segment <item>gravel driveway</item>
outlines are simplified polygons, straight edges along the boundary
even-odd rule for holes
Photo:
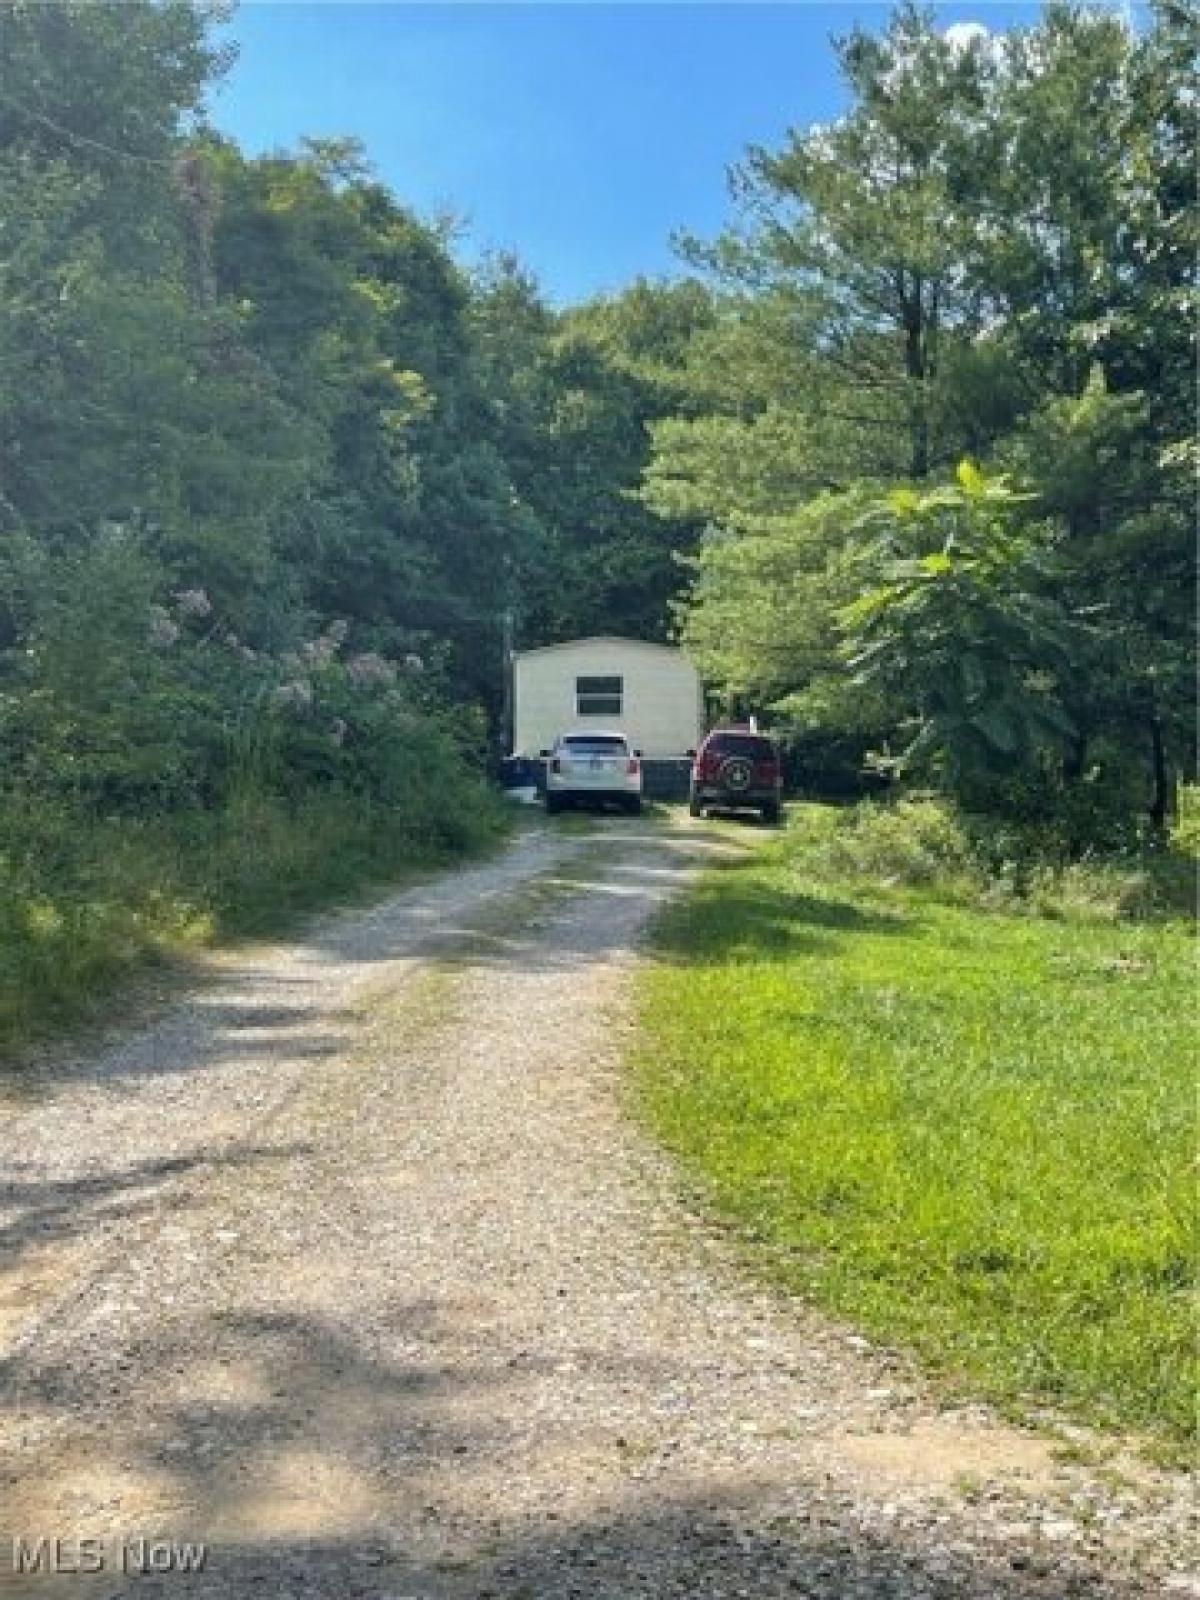
[[[1133,1596],[1199,1592],[1185,1573],[1187,1485],[1116,1450],[1101,1467],[1064,1459],[1044,1437],[1004,1426],[981,1409],[948,1408],[895,1356],[747,1281],[719,1230],[696,1216],[670,1167],[625,1116],[619,1068],[638,938],[654,910],[705,857],[737,846],[701,825],[610,822],[579,833],[530,827],[499,860],[316,926],[303,943],[236,954],[186,1004],[58,1070],[34,1103],[5,1112],[6,1179],[0,1192],[2,1429],[0,1443],[0,1591],[45,1596],[255,1596],[398,1600],[702,1597]],[[99,1574],[56,1578],[7,1575],[11,1537],[95,1538]],[[123,1575],[119,1552],[141,1536],[206,1542],[202,1574]]]

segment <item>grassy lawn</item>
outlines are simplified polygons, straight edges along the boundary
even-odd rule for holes
[[[696,893],[663,916],[641,997],[645,1033],[635,1062],[639,1100],[658,1135],[706,1181],[716,1204],[742,1224],[766,1268],[880,1339],[912,1349],[944,1377],[1000,1402],[1047,1402],[1095,1422],[1149,1431],[1168,1446],[1186,1436],[1193,1413],[1195,1333],[1188,1288],[1195,1259],[1194,956],[1190,924],[1178,917],[1133,922],[1069,912],[1052,917],[862,875],[829,876],[830,853],[811,846],[839,826],[835,814],[799,807],[786,837],[703,879]]]

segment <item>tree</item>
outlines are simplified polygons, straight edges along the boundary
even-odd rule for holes
[[[1188,112],[1196,36],[1195,16],[1174,3],[1155,6],[1147,32],[1132,36],[1117,17],[1060,7],[1051,11],[1042,29],[1012,47],[998,129],[1003,142],[1003,198],[1014,220],[980,256],[976,270],[990,279],[1003,339],[1023,368],[1036,374],[1042,391],[999,452],[1038,490],[1048,511],[1064,520],[1061,586],[1070,603],[1096,619],[1072,712],[1079,730],[1074,765],[1083,772],[1097,749],[1107,749],[1109,765],[1132,762],[1146,774],[1147,813],[1160,831],[1171,808],[1176,774],[1195,760],[1194,499],[1195,446],[1191,340],[1196,308],[1194,264],[1198,239],[1193,119]],[[1021,234],[1019,217],[1039,219]]]
[[[287,399],[318,423],[321,437],[305,499],[288,529],[285,551],[300,607],[350,620],[362,644],[421,654],[442,666],[451,691],[494,704],[500,683],[502,615],[511,575],[535,530],[517,498],[475,344],[470,287],[436,230],[414,216],[373,180],[354,145],[328,142],[309,144],[295,155],[246,161],[229,145],[215,151],[221,201],[213,245],[220,295],[239,306],[243,338],[280,378]]]
[[[829,708],[828,737],[855,701],[814,642],[822,606],[845,604],[828,578],[852,569],[852,497],[923,506],[928,471],[965,455],[1009,472],[1029,499],[1009,504],[990,556],[924,552],[932,564],[873,587],[890,675],[860,674],[872,718],[909,712],[949,781],[987,767],[1047,771],[1047,804],[1090,796],[1099,829],[1105,805],[1164,824],[1177,772],[1194,764],[1194,441],[1188,329],[1195,316],[1196,189],[1187,110],[1194,29],[1180,6],[1166,0],[1140,37],[1114,15],[1055,4],[1033,28],[995,36],[977,24],[937,33],[928,15],[903,7],[880,38],[857,33],[837,46],[854,102],[837,124],[791,135],[781,152],[753,151],[738,179],[748,224],[699,254],[740,288],[724,300],[712,333],[689,349],[690,412],[658,423],[643,495],[659,511],[707,518],[715,528],[700,560],[684,627],[726,684],[750,679],[776,708]],[[979,627],[1012,654],[1012,672],[977,674],[979,706],[962,683]],[[1035,663],[1053,644],[1033,626],[1071,617],[1071,661],[1057,658],[1050,695]],[[759,673],[748,672],[739,589],[758,605],[754,626],[771,634]],[[822,567],[790,532],[818,523],[830,530]],[[1029,795],[991,784],[989,804],[1020,809]],[[911,677],[895,675],[904,640]],[[909,747],[894,724],[883,742]]]
[[[119,11],[72,3],[51,7],[9,2],[0,29],[0,78],[13,89],[0,96],[0,199],[9,222],[0,251],[0,416],[2,513],[9,527],[31,531],[45,548],[71,550],[112,520],[137,529],[143,545],[162,563],[166,580],[204,583],[249,621],[245,603],[270,566],[275,528],[301,475],[306,438],[300,418],[281,405],[272,376],[238,349],[234,318],[213,304],[198,279],[204,241],[188,135],[219,57],[207,43],[204,7],[136,2]]]
[[[646,509],[637,492],[649,456],[652,425],[684,402],[678,374],[689,344],[712,321],[712,297],[695,281],[669,285],[639,282],[624,292],[555,314],[544,307],[531,280],[512,262],[501,263],[482,287],[475,311],[476,332],[487,355],[489,386],[502,425],[502,448],[520,501],[537,521],[536,561],[527,563],[520,576],[520,637],[530,643],[601,631],[650,638],[664,638],[681,573],[675,555],[694,546],[700,526],[688,515],[659,518]]]
[[[855,682],[869,688],[880,685],[901,700],[910,714],[910,738],[891,763],[897,770],[938,775],[958,795],[986,804],[989,777],[1005,776],[1045,754],[1055,761],[1074,730],[1062,704],[1064,684],[1072,678],[1078,630],[1054,593],[1049,530],[1029,516],[1029,500],[1001,480],[989,481],[969,462],[962,462],[954,485],[926,491],[898,490],[873,506],[858,526],[866,539],[860,558],[877,581],[838,614]]]
[[[945,346],[977,329],[980,308],[963,275],[964,227],[955,202],[976,169],[974,145],[984,114],[992,63],[986,54],[934,29],[932,15],[908,4],[896,12],[882,38],[857,30],[834,45],[854,105],[848,113],[830,124],[792,132],[781,150],[753,147],[732,178],[745,222],[711,246],[685,240],[688,254],[757,294],[755,313],[784,362],[801,380],[788,386],[808,425],[813,469],[835,482],[846,478],[846,429],[885,473],[923,477],[957,445],[936,432]]]

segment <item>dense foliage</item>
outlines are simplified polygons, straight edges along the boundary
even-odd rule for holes
[[[119,7],[0,0],[0,885],[8,992],[56,962],[67,907],[118,903],[154,927],[142,890],[195,908],[195,885],[168,894],[163,840],[226,837],[220,819],[265,806],[280,831],[316,805],[335,847],[383,815],[399,834],[454,843],[487,808],[473,772],[501,749],[504,648],[589,632],[669,638],[677,620],[725,708],[775,712],[804,781],[857,788],[869,766],[948,786],[977,810],[1057,824],[1066,849],[1128,841],[1140,815],[1162,827],[1177,776],[1193,759],[1191,599],[1194,449],[1188,352],[1195,234],[1191,17],[1166,0],[1138,36],[1113,15],[1057,6],[1025,32],[938,31],[925,13],[902,8],[881,37],[856,32],[836,46],[853,100],[843,118],[749,155],[736,180],[745,223],[713,244],[683,241],[698,274],[555,311],[515,258],[464,271],[447,228],[419,219],[379,182],[352,141],[321,140],[252,160],[206,125],[205,98],[224,67],[209,0],[131,0]],[[88,839],[148,839],[158,838],[125,898]]]
[[[252,162],[202,130],[203,95],[219,67],[206,8],[188,3],[44,6],[13,0],[0,11],[0,184],[6,224],[0,241],[0,749],[0,1037],[71,1004],[108,974],[185,933],[266,923],[277,909],[476,841],[495,825],[478,773],[485,733],[480,688],[500,650],[495,590],[527,522],[498,451],[470,331],[470,288],[440,236],[371,182],[352,147],[313,144],[293,157]]]
[[[694,413],[660,421],[645,486],[650,505],[712,523],[682,620],[684,637],[733,704],[774,706],[816,778],[829,777],[831,752],[938,783],[983,812],[1061,819],[1068,850],[1126,839],[1141,818],[1161,833],[1179,774],[1194,765],[1193,618],[1195,452],[1188,330],[1195,315],[1194,18],[1173,0],[1163,0],[1140,35],[1113,13],[1053,5],[1035,27],[998,36],[975,24],[939,32],[928,14],[905,6],[881,37],[855,32],[836,46],[853,104],[835,124],[795,132],[781,151],[754,150],[736,177],[745,223],[714,244],[688,247],[725,285],[716,322],[690,345],[687,373]]]
[[[269,910],[483,837],[495,820],[478,775],[500,748],[505,646],[596,630],[662,636],[680,575],[673,552],[698,538],[698,523],[664,521],[635,497],[649,453],[647,424],[677,407],[672,373],[690,336],[712,313],[707,289],[642,285],[612,300],[553,314],[517,262],[499,259],[473,279],[454,259],[450,232],[415,216],[377,181],[353,141],[307,140],[295,152],[250,159],[206,126],[205,97],[226,63],[212,41],[222,9],[203,0],[133,0],[119,8],[3,0],[0,13],[0,617],[0,1036],[60,1008],[128,962],[188,931],[262,923]]]

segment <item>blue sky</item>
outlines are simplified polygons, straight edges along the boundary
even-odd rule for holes
[[[711,235],[729,215],[725,173],[749,142],[778,143],[787,128],[833,117],[844,103],[828,39],[854,25],[883,26],[887,7],[860,3],[725,4],[361,4],[346,0],[296,4],[249,0],[226,30],[238,47],[238,60],[212,103],[213,120],[252,153],[292,146],[304,135],[353,134],[362,140],[376,172],[404,202],[425,215],[449,209],[467,221],[459,251],[467,260],[490,248],[514,249],[555,300],[565,302],[679,269],[669,241],[676,227]],[[976,2],[938,7],[943,22],[979,20],[994,28],[1035,19],[1036,5]]]

